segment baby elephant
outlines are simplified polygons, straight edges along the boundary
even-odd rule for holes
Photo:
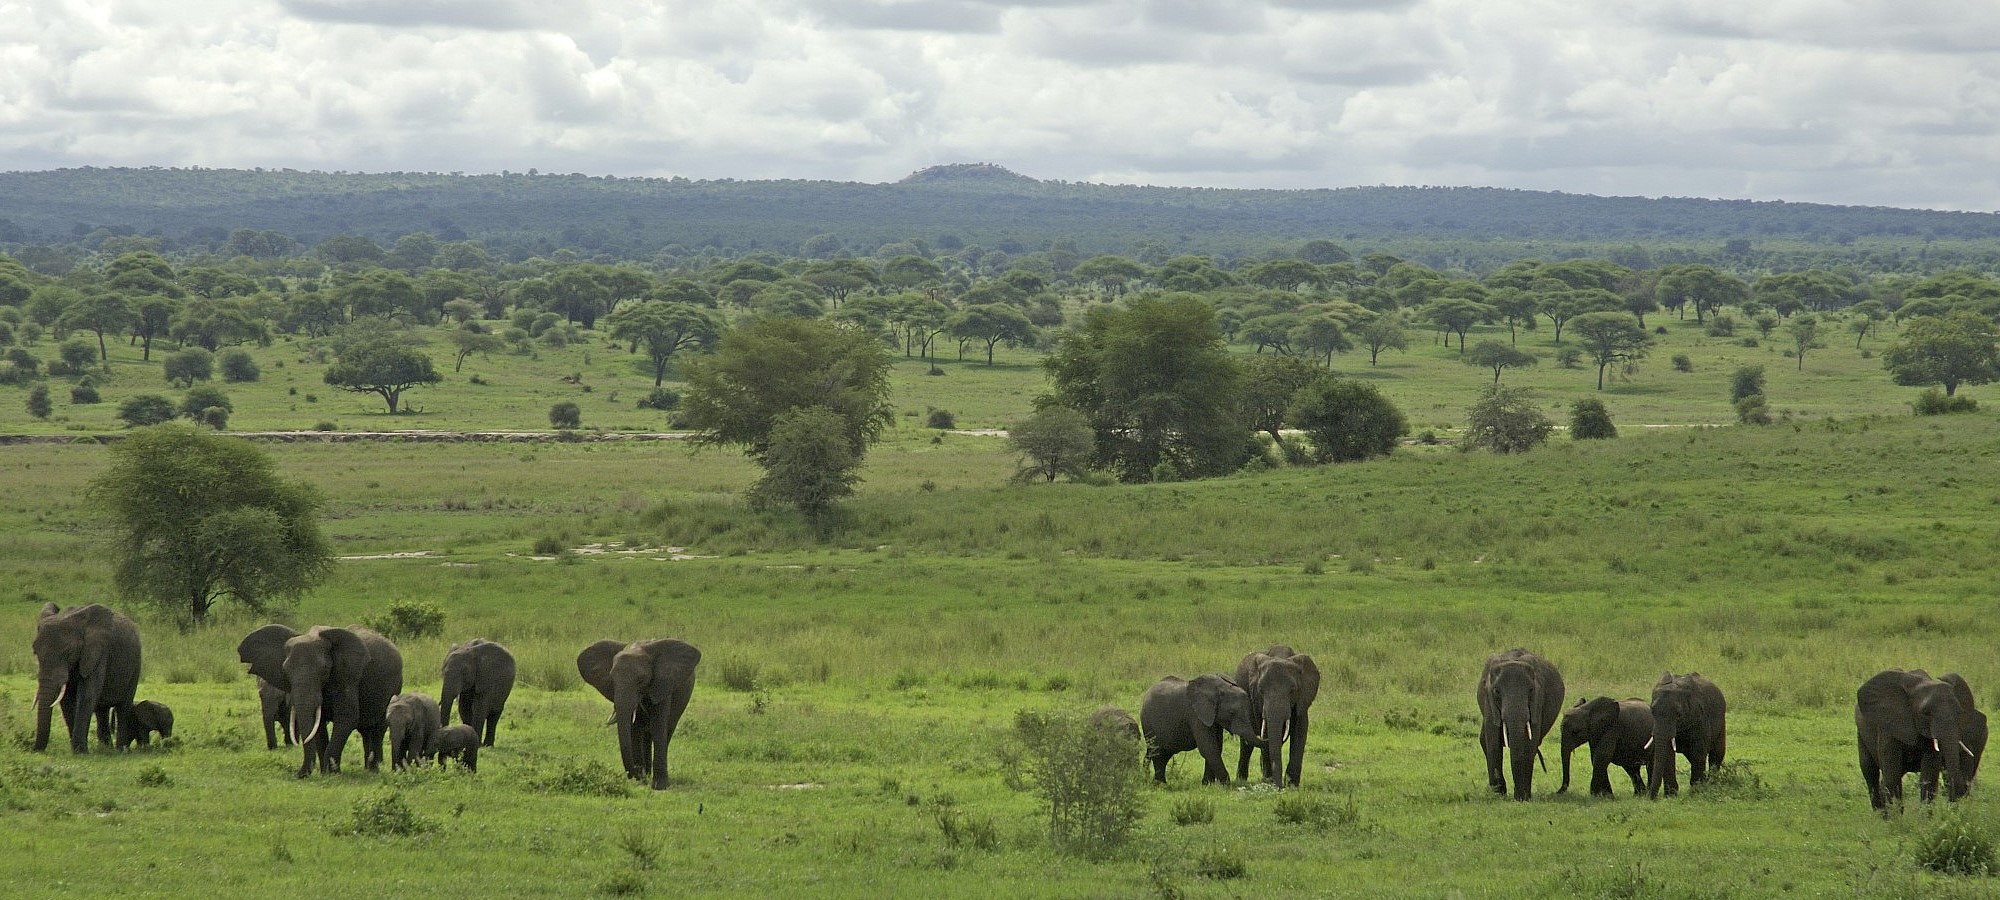
[[[1613,789],[1608,773],[1609,767],[1615,765],[1625,770],[1632,782],[1635,795],[1647,792],[1646,784],[1640,773],[1641,768],[1649,765],[1653,718],[1649,704],[1636,698],[1618,701],[1605,695],[1588,700],[1581,700],[1563,713],[1561,724],[1562,783],[1557,793],[1565,793],[1570,785],[1571,757],[1574,750],[1587,744],[1590,748],[1592,772],[1590,791],[1591,795],[1612,796]]]
[[[1091,714],[1087,722],[1093,727],[1136,742],[1140,739],[1140,729],[1138,724],[1126,710],[1115,706],[1105,705]]]
[[[438,765],[443,766],[446,758],[456,758],[467,771],[476,773],[477,757],[482,742],[480,733],[473,725],[457,724],[442,729],[438,734],[435,746],[435,758]]]
[[[293,746],[294,739],[290,729],[291,708],[289,694],[260,677],[256,677],[260,704],[260,715],[267,742],[267,749],[277,750],[280,734],[286,747]]]
[[[391,699],[386,712],[386,718],[390,733],[390,760],[393,768],[399,770],[411,765],[419,765],[435,752],[441,729],[441,717],[438,703],[427,695],[419,693],[401,693]]]
[[[1147,746],[1146,756],[1155,769],[1155,780],[1164,784],[1167,764],[1174,755],[1189,750],[1197,750],[1205,762],[1202,783],[1229,783],[1229,772],[1221,757],[1224,730],[1260,750],[1265,744],[1256,732],[1248,695],[1243,689],[1221,675],[1206,674],[1189,681],[1170,675],[1149,688],[1142,697],[1140,724]]]
[[[159,702],[148,700],[134,703],[129,710],[118,715],[116,749],[123,750],[135,741],[141,746],[149,746],[151,733],[156,733],[163,739],[172,737],[173,715],[169,707]]]

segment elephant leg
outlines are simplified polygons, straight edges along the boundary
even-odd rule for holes
[[[1255,750],[1247,741],[1239,741],[1239,756],[1237,770],[1237,779],[1246,781],[1249,777],[1249,765]]]
[[[301,744],[302,754],[302,764],[295,774],[296,778],[303,779],[309,777],[316,767],[324,770],[326,765],[323,748],[326,738],[322,732],[313,736]]]
[[[1891,747],[1888,752],[1877,753],[1880,769],[1880,784],[1887,806],[1901,807],[1903,799],[1902,783],[1906,772],[1904,766],[1900,747]]]
[[[371,772],[378,771],[383,754],[385,727],[366,727],[357,729],[362,743],[365,770]],[[412,747],[411,757],[416,758],[416,750]]]
[[[1152,767],[1154,771],[1154,779],[1156,783],[1164,784],[1166,780],[1165,774],[1171,755],[1157,750],[1149,741],[1146,752],[1146,760]]]
[[[1481,742],[1487,763],[1489,786],[1492,791],[1504,795],[1507,789],[1503,766],[1504,749],[1499,729],[1492,723],[1482,723]]]
[[[341,767],[345,746],[354,730],[354,725],[344,722],[329,723],[326,729],[329,733],[323,754],[322,770],[330,774],[338,773]]]
[[[1636,764],[1623,766],[1632,782],[1634,795],[1644,794],[1645,789],[1645,783],[1641,773],[1641,767]],[[1611,793],[1608,783],[1606,794]]]
[[[1875,757],[1865,742],[1858,742],[1858,758],[1860,771],[1868,790],[1871,807],[1880,810],[1886,808],[1886,800],[1881,787],[1881,769]]]
[[[1696,746],[1692,749],[1688,756],[1690,764],[1690,786],[1700,784],[1706,781],[1709,756],[1708,748],[1698,741]]]
[[[1930,803],[1935,799],[1942,761],[1941,754],[1934,752],[1921,752],[1920,757],[1920,800],[1924,803]]]
[[[1309,724],[1309,718],[1302,712],[1295,719],[1291,726],[1290,744],[1288,748],[1288,761],[1286,769],[1286,786],[1296,787],[1301,783]]]
[[[278,745],[277,742],[276,729],[272,720],[267,717],[263,724],[264,731],[267,742],[267,750],[276,750]]]
[[[1204,761],[1203,785],[1218,782],[1227,785],[1230,780],[1228,770],[1221,757],[1222,733],[1220,727],[1210,728],[1194,728],[1197,750]]]
[[[1606,759],[1601,760],[1593,748],[1592,768],[1593,772],[1589,792],[1593,796],[1610,796],[1614,795],[1609,775],[1610,761]]]
[[[96,710],[95,716],[97,725],[97,737],[99,745],[108,746],[113,745],[113,710],[109,708],[101,708]]]

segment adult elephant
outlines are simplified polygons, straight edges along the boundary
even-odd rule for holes
[[[385,712],[385,717],[389,730],[389,753],[392,769],[400,770],[413,765],[420,765],[436,752],[440,733],[443,727],[437,701],[425,694],[411,692],[399,694],[392,698]]]
[[[1706,780],[1708,768],[1722,765],[1726,748],[1726,702],[1722,692],[1713,682],[1697,673],[1676,676],[1669,671],[1656,683],[1651,703],[1653,725],[1650,747],[1652,756],[1647,785],[1649,798],[1658,798],[1663,784],[1666,796],[1674,796],[1678,791],[1675,754],[1685,756],[1690,764],[1690,784],[1700,784]]]
[[[510,651],[500,644],[479,637],[450,648],[442,664],[441,715],[444,723],[450,724],[454,704],[458,705],[462,723],[482,732],[483,746],[494,746],[498,722],[513,687],[516,675],[516,662]]]
[[[127,714],[133,702],[141,669],[141,642],[137,627],[128,617],[96,603],[63,610],[49,602],[39,612],[32,647],[38,662],[38,680],[35,698],[36,724],[32,749],[39,753],[47,748],[53,707],[60,705],[73,753],[87,754],[91,719],[96,718],[99,743],[110,745],[113,717]]]
[[[1262,742],[1262,775],[1279,788],[1300,784],[1309,725],[1309,709],[1319,690],[1320,674],[1312,658],[1284,645],[1275,645],[1263,651],[1246,655],[1239,663],[1235,680],[1248,694],[1254,726]],[[1246,781],[1253,748],[1248,742],[1240,744],[1237,778]],[[1291,748],[1288,763],[1282,759],[1287,742]]]
[[[1614,791],[1607,771],[1614,765],[1624,769],[1631,779],[1635,796],[1647,790],[1640,771],[1649,761],[1648,748],[1655,722],[1648,702],[1634,698],[1620,701],[1607,696],[1600,696],[1589,700],[1580,700],[1563,713],[1561,726],[1562,783],[1557,794],[1567,793],[1571,779],[1571,759],[1574,749],[1589,745],[1592,769],[1591,795],[1612,796]]]
[[[577,656],[579,675],[613,703],[622,761],[628,777],[646,781],[650,770],[650,788],[658,791],[669,786],[668,749],[675,730],[689,703],[701,654],[697,648],[676,639],[653,639],[628,643],[606,639],[590,645]]]
[[[1524,801],[1531,798],[1533,773],[1542,739],[1555,725],[1563,708],[1565,685],[1556,667],[1541,657],[1524,649],[1516,648],[1488,657],[1477,686],[1478,702],[1482,714],[1481,743],[1486,759],[1490,789],[1503,795],[1508,792],[1502,758],[1509,759],[1514,780],[1513,798]]]
[[[1871,805],[1878,810],[1901,804],[1903,776],[1913,770],[1921,772],[1920,798],[1927,803],[1934,799],[1940,771],[1945,776],[1947,800],[1955,801],[1968,792],[1985,745],[1986,717],[1973,707],[1973,694],[1963,678],[1951,673],[1938,680],[1923,670],[1890,669],[1877,674],[1858,688],[1855,716],[1861,773],[1869,788]]]
[[[303,758],[296,777],[307,778],[316,767],[325,774],[338,773],[346,741],[357,730],[362,737],[365,769],[375,772],[381,763],[387,705],[402,688],[402,657],[393,643],[376,632],[360,627],[315,626],[303,635],[281,624],[269,624],[254,631],[238,645],[239,659],[248,664],[250,672],[287,695],[291,708],[290,732],[303,748]]]
[[[1146,758],[1154,767],[1156,781],[1164,783],[1167,764],[1173,755],[1189,750],[1197,750],[1205,762],[1202,783],[1229,783],[1229,773],[1221,755],[1225,730],[1258,748],[1263,743],[1255,728],[1249,696],[1242,688],[1221,675],[1207,674],[1188,680],[1169,675],[1150,687],[1142,697],[1139,723],[1146,746]]]

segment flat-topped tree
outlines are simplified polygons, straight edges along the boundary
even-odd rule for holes
[[[374,393],[383,398],[391,415],[400,411],[402,394],[409,389],[443,381],[430,357],[421,348],[421,339],[387,322],[365,320],[349,327],[334,344],[338,360],[326,370],[322,378],[326,384],[356,393]]]

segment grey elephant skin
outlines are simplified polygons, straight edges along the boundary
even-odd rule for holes
[[[116,747],[122,751],[135,742],[140,746],[149,746],[151,735],[157,734],[164,739],[172,736],[174,718],[171,709],[166,705],[157,701],[147,700],[133,703],[129,709],[118,717]]]
[[[1479,707],[1482,715],[1481,743],[1487,764],[1489,787],[1504,796],[1508,791],[1503,761],[1511,766],[1514,800],[1531,800],[1533,774],[1541,741],[1555,725],[1563,708],[1565,685],[1556,667],[1531,651],[1516,648],[1488,657],[1477,687]]]
[[[47,748],[53,708],[60,705],[73,753],[87,753],[91,718],[96,718],[99,743],[111,744],[112,717],[125,715],[133,702],[141,669],[142,654],[139,630],[129,618],[102,605],[92,604],[63,610],[49,602],[39,612],[32,647],[38,662],[38,679],[35,697],[36,723],[32,749],[39,753]]]
[[[1146,745],[1146,759],[1153,764],[1156,782],[1164,783],[1167,764],[1173,756],[1191,749],[1198,751],[1204,762],[1202,783],[1229,783],[1229,771],[1221,756],[1225,730],[1256,747],[1262,747],[1254,725],[1249,698],[1244,690],[1221,675],[1207,674],[1188,680],[1169,675],[1150,687],[1142,697],[1139,722]]]
[[[674,639],[652,639],[628,643],[612,640],[599,641],[584,649],[576,659],[580,676],[613,703],[622,763],[628,776],[661,790],[669,786],[668,747],[691,696],[701,652],[690,644]]]
[[[437,764],[442,767],[447,759],[457,759],[462,767],[471,772],[476,772],[478,755],[481,744],[481,735],[473,726],[461,723],[441,729],[435,743],[434,753]]]
[[[1309,710],[1319,691],[1320,674],[1312,658],[1284,645],[1275,645],[1265,650],[1246,655],[1239,663],[1235,682],[1247,692],[1251,706],[1253,726],[1262,740],[1261,759],[1263,777],[1280,788],[1300,784],[1309,727]],[[1246,781],[1253,747],[1247,743],[1240,744],[1237,777]],[[1278,765],[1288,744],[1290,754],[1281,771]]]
[[[239,659],[248,664],[250,672],[287,694],[291,706],[290,731],[304,751],[297,777],[307,778],[316,767],[324,774],[338,773],[347,738],[358,730],[362,739],[365,769],[376,772],[381,762],[387,705],[402,688],[402,657],[392,642],[365,627],[314,626],[303,635],[284,625],[272,624],[255,630],[238,645]]]
[[[288,693],[257,676],[256,681],[260,703],[260,720],[267,742],[267,749],[276,750],[281,733],[284,746],[292,746],[294,742],[293,735],[289,727],[290,701]]]
[[[1920,772],[1920,798],[1927,803],[1934,799],[1940,774],[1944,776],[1947,800],[1957,800],[1970,790],[1987,738],[1987,717],[1973,706],[1973,693],[1963,678],[1953,672],[1936,679],[1923,670],[1890,669],[1877,674],[1858,688],[1855,716],[1860,768],[1874,808],[1885,811],[1902,803],[1902,780],[1909,771]]]
[[[1125,709],[1105,704],[1088,717],[1088,724],[1095,728],[1113,733],[1122,738],[1138,742],[1141,738],[1140,726]]]
[[[1581,701],[1564,711],[1561,724],[1562,783],[1557,793],[1566,793],[1570,785],[1572,753],[1586,744],[1590,749],[1592,773],[1589,792],[1598,796],[1612,796],[1614,792],[1608,772],[1611,766],[1622,767],[1631,779],[1634,796],[1647,792],[1641,769],[1649,764],[1649,748],[1654,722],[1650,706],[1646,701],[1633,698],[1620,701],[1606,695]]]
[[[453,646],[442,663],[441,714],[444,722],[449,723],[456,704],[463,723],[483,731],[483,746],[494,747],[498,723],[515,682],[516,662],[510,651],[503,645],[479,637]]]
[[[1713,682],[1697,673],[1676,676],[1668,672],[1656,683],[1650,706],[1653,718],[1650,770],[1647,781],[1649,798],[1657,798],[1663,789],[1667,796],[1674,796],[1678,791],[1675,754],[1685,756],[1689,760],[1691,785],[1706,781],[1708,768],[1721,766],[1726,752],[1726,701],[1722,692]]]
[[[419,765],[435,754],[439,735],[443,726],[437,701],[425,694],[410,692],[396,695],[389,703],[385,713],[389,734],[389,753],[392,769],[400,770],[412,765]]]

